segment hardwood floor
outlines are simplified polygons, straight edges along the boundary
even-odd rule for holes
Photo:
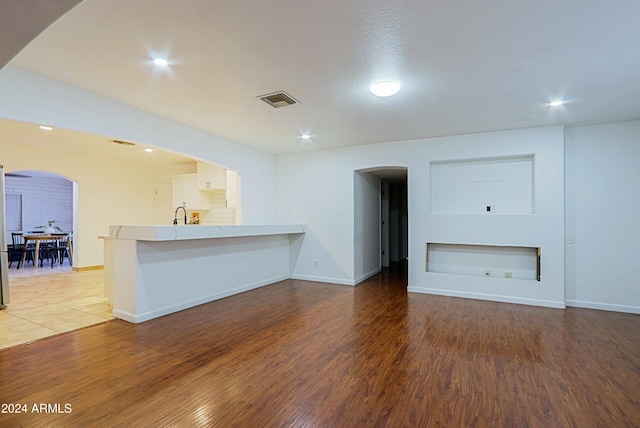
[[[450,427],[473,426],[508,427],[640,427],[640,315],[570,308],[561,310],[407,293],[405,277],[385,272],[356,287],[288,280],[137,325],[116,320],[0,352],[0,403],[27,405],[27,414],[0,414],[0,426],[49,427],[65,426],[180,427]],[[40,403],[49,404],[54,413],[37,413]]]

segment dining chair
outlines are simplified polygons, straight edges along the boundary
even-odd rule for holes
[[[23,234],[14,232],[12,235],[12,246],[8,248],[9,252],[9,269],[14,261],[18,263],[16,268],[19,269],[22,264],[25,260],[29,260],[33,263],[35,253],[35,249],[27,246],[23,238]]]
[[[40,266],[44,266],[43,265],[44,260],[51,260],[52,267],[56,252],[56,238],[52,236],[52,239],[48,240],[44,240],[40,241],[39,250],[39,254]]]
[[[65,255],[69,261],[70,266],[72,263],[71,257],[69,251],[69,234],[51,234],[54,238],[52,246],[49,248],[51,260],[51,268],[53,268],[54,260],[58,260],[60,265],[63,265]]]

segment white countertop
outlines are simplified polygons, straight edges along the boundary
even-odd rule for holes
[[[294,234],[304,234],[306,230],[306,225],[184,225],[110,225],[108,236],[100,236],[101,239],[119,239],[149,241],[163,241],[205,239],[240,237],[273,235]]]

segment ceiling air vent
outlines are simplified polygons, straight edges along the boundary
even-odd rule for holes
[[[284,92],[278,92],[270,94],[257,97],[265,102],[275,108],[278,108],[299,103],[300,102]]]
[[[134,146],[135,144],[133,143],[121,140],[111,140],[111,142],[121,145],[126,146]]]

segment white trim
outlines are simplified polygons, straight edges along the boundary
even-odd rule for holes
[[[439,289],[418,287],[413,287],[409,286],[406,291],[411,292],[447,296],[499,302],[519,304],[554,308],[561,309],[565,309],[565,302],[560,301],[560,302],[536,299],[523,298],[475,293],[463,292]]]
[[[617,312],[629,313],[636,314],[640,314],[640,307],[614,304],[603,303],[586,301],[570,300],[566,300],[567,306],[581,308],[601,310]]]
[[[115,318],[134,323],[142,322],[142,320],[136,320],[136,316],[128,312],[115,309],[112,312],[112,314]]]
[[[308,275],[293,274],[290,279],[302,280],[307,281],[328,283],[342,285],[348,285],[353,286],[357,283],[353,280],[348,280],[337,278],[324,277]]]
[[[114,309],[113,312],[114,317],[134,323],[139,323],[180,311],[234,295],[262,287],[274,284],[283,280],[290,279],[289,274],[280,276],[257,282],[221,292],[191,300],[189,301],[136,315],[131,314],[127,312]]]
[[[381,272],[381,267],[379,267],[375,269],[357,278],[356,277],[355,284],[358,284],[375,275]]]

